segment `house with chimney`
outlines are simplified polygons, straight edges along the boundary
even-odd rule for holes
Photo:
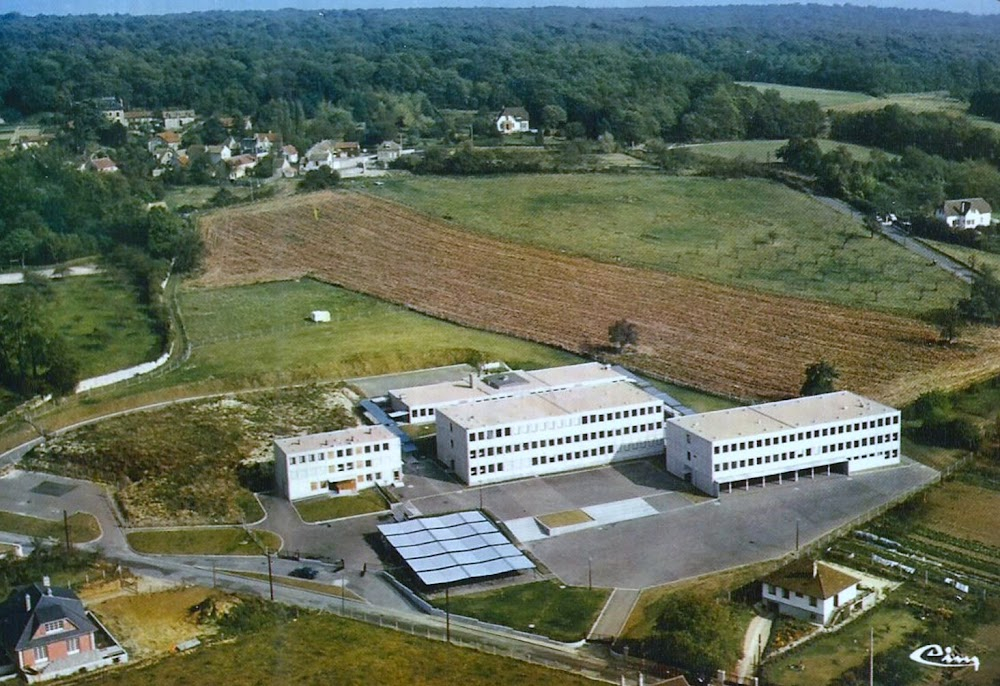
[[[30,683],[53,679],[128,661],[128,653],[118,645],[94,617],[87,612],[82,602],[71,589],[52,586],[48,577],[44,577],[42,582],[15,589],[0,607],[0,643],[4,652],[16,670]]]
[[[950,228],[964,229],[969,230],[981,227],[988,227],[992,224],[991,207],[987,201],[982,198],[976,197],[961,199],[947,200],[936,212],[937,218],[944,221]]]
[[[857,598],[860,580],[828,564],[803,558],[765,577],[762,581],[762,598],[765,605],[773,611],[826,626],[840,608],[852,605]]]

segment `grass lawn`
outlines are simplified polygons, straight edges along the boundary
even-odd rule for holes
[[[860,665],[868,660],[869,630],[874,627],[875,653],[881,652],[901,643],[907,633],[920,627],[920,622],[907,610],[888,606],[882,606],[854,621],[836,633],[823,635],[765,665],[764,670],[767,683],[789,686],[808,686],[831,683],[844,671]]]
[[[486,592],[452,597],[450,601],[451,613],[472,617],[480,620],[546,636],[556,640],[571,642],[584,639],[610,595],[610,591],[598,589],[590,590],[580,587],[564,587],[557,581],[540,581]],[[437,607],[444,609],[446,600],[442,597],[433,601]]]
[[[479,360],[504,360],[513,367],[535,368],[580,362],[578,357],[551,348],[444,322],[353,292],[307,279],[298,281],[219,289],[187,289],[181,292],[181,305],[194,349],[190,364],[173,376],[174,383],[222,378],[233,382],[285,383],[364,376]],[[318,309],[331,311],[332,322],[316,325],[307,320],[308,312]]]
[[[740,404],[736,401],[725,397],[707,393],[690,388],[656,380],[650,380],[654,386],[664,391],[688,407],[698,412],[707,412],[735,407]]]
[[[195,586],[137,595],[128,594],[102,601],[91,607],[115,637],[124,642],[133,657],[147,657],[167,654],[180,642],[214,633],[215,626],[208,624],[198,624],[197,613],[191,609],[210,598],[221,597],[219,593],[207,588]]]
[[[967,539],[1000,548],[1000,530],[997,526],[995,514],[1000,511],[1000,491],[986,489],[958,481],[950,481],[941,487],[930,489],[926,495],[926,507],[921,518],[927,526],[955,537]]]
[[[263,545],[273,552],[281,548],[281,538],[272,532],[255,530],[254,537],[249,536],[244,529],[237,527],[224,527],[220,528],[192,528],[150,531],[137,531],[127,534],[129,545],[138,552],[156,554],[195,555],[264,555]]]
[[[63,334],[80,362],[82,379],[130,366],[159,357],[161,353],[160,341],[151,328],[150,320],[138,303],[132,291],[109,274],[68,278],[51,282],[52,295],[47,299],[54,328]]]
[[[352,496],[320,497],[298,502],[294,505],[302,519],[307,522],[318,522],[356,515],[387,510],[388,506],[376,489],[370,488]]]
[[[873,238],[858,223],[806,195],[762,179],[723,180],[710,178],[643,175],[511,175],[502,179],[413,177],[386,181],[376,192],[429,214],[491,236],[601,260],[697,277],[736,286],[857,306],[913,314],[948,305],[962,294],[961,283],[885,238]],[[493,192],[497,183],[503,183],[504,193]]]
[[[709,155],[731,159],[742,158],[752,162],[765,163],[779,162],[777,151],[786,143],[787,139],[779,140],[764,140],[730,141],[700,144],[686,146],[687,150],[700,155]],[[854,159],[865,161],[869,160],[874,149],[860,145],[841,143],[827,139],[816,139],[823,153],[842,147],[847,149]],[[883,153],[892,159],[899,156],[891,153]]]
[[[63,541],[65,536],[64,522],[60,520],[51,520],[22,515],[4,511],[0,511],[0,531],[40,538],[53,538]],[[95,540],[101,535],[101,529],[96,519],[90,513],[78,512],[69,516],[70,539],[71,543],[83,543]]]
[[[866,93],[794,86],[759,82],[737,82],[741,85],[754,87],[761,91],[768,90],[777,90],[783,99],[794,102],[815,100],[821,107],[825,109],[848,105],[854,105],[866,103],[875,99]]]
[[[566,510],[537,517],[538,521],[548,528],[557,528],[590,522],[594,520],[582,510]]]
[[[241,684],[309,684],[333,682],[344,685],[363,684],[405,684],[409,686],[446,686],[453,683],[468,686],[495,686],[499,684],[530,684],[534,686],[579,686],[596,683],[583,677],[469,649],[465,649],[327,615],[308,615],[225,642],[168,658],[154,664],[106,671],[88,680],[103,686],[188,685],[194,680],[206,686]]]
[[[185,206],[201,207],[211,199],[219,190],[219,185],[204,185],[168,187],[164,199],[167,205],[172,211]],[[227,190],[237,198],[241,198],[249,195],[249,189],[235,186],[226,186]]]

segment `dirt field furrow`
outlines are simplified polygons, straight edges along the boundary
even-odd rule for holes
[[[622,317],[637,322],[641,347],[628,361],[638,368],[707,390],[744,397],[777,398],[796,393],[806,365],[824,358],[840,370],[840,386],[900,404],[925,390],[973,380],[1000,372],[1000,336],[987,329],[972,330],[960,346],[939,346],[935,329],[918,320],[722,286],[706,281],[594,261],[501,241],[457,229],[390,202],[348,192],[331,192],[283,199],[214,213],[201,220],[208,253],[206,269],[197,285],[223,286],[310,276],[463,324],[523,337],[573,350],[605,344],[608,324]]]

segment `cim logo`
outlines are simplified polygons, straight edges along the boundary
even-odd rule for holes
[[[960,654],[951,647],[944,648],[936,644],[921,646],[910,654],[910,659],[920,664],[936,667],[959,668],[973,666],[974,671],[978,671],[980,664],[979,657],[967,657]]]

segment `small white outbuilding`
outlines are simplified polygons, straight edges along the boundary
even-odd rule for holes
[[[312,322],[331,322],[331,316],[329,311],[319,310],[315,310],[310,313],[310,318]]]

